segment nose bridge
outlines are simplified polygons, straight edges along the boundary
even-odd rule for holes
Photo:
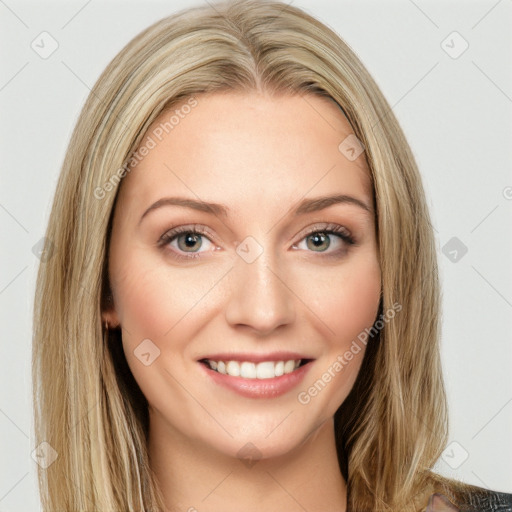
[[[231,325],[240,324],[248,325],[259,331],[269,332],[281,325],[292,322],[295,318],[294,297],[286,284],[288,274],[285,269],[282,260],[276,256],[270,248],[264,249],[261,245],[249,240],[245,246],[243,241],[237,248],[237,256],[232,274],[232,287],[226,311],[226,318]]]

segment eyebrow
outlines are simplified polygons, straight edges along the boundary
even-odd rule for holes
[[[335,204],[349,204],[357,206],[362,209],[368,214],[373,215],[373,208],[360,199],[349,195],[340,194],[323,196],[312,198],[302,200],[291,212],[293,216],[319,211]],[[217,203],[208,202],[181,197],[166,197],[160,199],[147,208],[139,220],[139,224],[148,213],[164,206],[177,206],[189,208],[218,216],[227,217],[230,210],[228,207]]]

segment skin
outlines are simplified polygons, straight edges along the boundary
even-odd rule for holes
[[[337,147],[353,131],[335,102],[313,95],[230,93],[199,95],[194,109],[158,142],[122,182],[115,211],[109,257],[109,274],[114,306],[102,315],[111,327],[121,326],[124,352],[131,371],[149,403],[150,425],[149,450],[151,465],[162,488],[168,511],[230,512],[241,511],[346,511],[346,484],[340,473],[335,449],[333,415],[349,393],[361,365],[365,345],[307,404],[299,403],[298,394],[311,387],[351,345],[359,333],[372,326],[378,313],[381,279],[372,202],[372,188],[364,153],[351,162]],[[303,381],[294,389],[276,398],[248,398],[215,384],[197,359],[216,352],[267,353],[283,350],[295,351],[315,359]],[[337,193],[353,196],[368,205],[370,212],[350,203],[337,203],[319,211],[293,216],[290,210],[303,199]],[[170,195],[223,204],[229,209],[226,217],[179,206],[162,206],[141,217],[153,202]],[[212,236],[202,236],[187,250],[184,233],[165,245],[157,245],[160,237],[176,226],[203,225]],[[238,255],[235,248],[250,235],[264,250],[251,264]],[[314,234],[326,229],[326,223],[344,227],[356,241],[352,246],[333,233],[314,245]],[[142,340],[150,339],[150,353],[160,350],[159,356],[146,366],[134,353]],[[256,453],[252,464],[240,459],[239,452],[244,447]],[[170,116],[165,112],[150,127],[147,136]],[[200,256],[178,261],[170,255],[175,254]]]

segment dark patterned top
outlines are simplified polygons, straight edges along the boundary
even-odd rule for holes
[[[512,494],[482,489],[479,488],[472,492],[465,493],[462,500],[455,502],[444,495],[439,493],[433,494],[430,498],[425,512],[512,512]]]

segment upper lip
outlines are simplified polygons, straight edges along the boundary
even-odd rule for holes
[[[304,360],[310,360],[315,359],[299,353],[284,351],[278,351],[280,352],[275,352],[263,354],[251,353],[216,353],[199,358],[198,361],[206,360],[219,361],[237,361],[241,362],[245,361],[257,363],[261,362],[272,361]]]

